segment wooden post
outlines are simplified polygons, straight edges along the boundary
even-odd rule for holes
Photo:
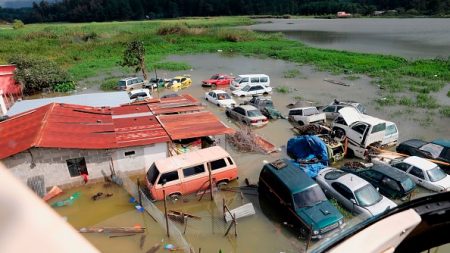
[[[166,226],[167,236],[170,238],[169,226],[168,221],[167,206],[166,201],[166,197],[165,190],[163,189],[164,205],[165,218],[166,222]]]
[[[307,252],[308,249],[312,238],[313,228],[312,229],[312,224],[308,226],[308,237],[307,239],[305,252]]]
[[[140,181],[138,177],[137,180],[137,185],[138,197],[139,205],[142,206],[142,198],[140,188]]]
[[[211,201],[215,200],[213,198],[213,184],[212,177],[211,168],[211,164],[208,162],[207,164],[209,176],[210,189],[210,193]]]
[[[237,226],[236,217],[236,213],[234,213],[233,216],[233,220],[235,236],[237,236]]]
[[[226,212],[225,214],[226,210],[225,200],[223,197],[223,218],[225,222],[226,220]]]
[[[184,217],[184,213],[183,215],[182,213],[184,221],[184,226],[185,224],[183,234],[187,233],[186,232],[188,219],[185,215]]]

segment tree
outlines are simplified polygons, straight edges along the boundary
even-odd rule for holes
[[[144,45],[142,41],[133,41],[129,43],[128,42],[127,48],[124,53],[123,62],[120,64],[123,66],[133,67],[135,68],[135,72],[142,71],[143,76],[145,80],[149,80],[148,79],[145,66],[145,49]]]
[[[69,74],[54,62],[46,59],[27,56],[19,55],[9,59],[9,63],[15,64],[17,69],[16,68],[14,79],[24,84],[24,94],[31,95],[40,92],[45,88],[50,88],[54,90],[58,86],[57,90],[61,90],[61,85],[66,86],[65,84],[71,83],[70,89],[74,89],[75,86],[71,80]]]

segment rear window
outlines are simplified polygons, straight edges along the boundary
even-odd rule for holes
[[[139,93],[132,94],[130,97],[130,99],[134,99],[140,97],[147,97],[147,94],[144,92],[137,92]]]
[[[260,82],[268,82],[268,78],[266,77],[261,77],[260,80]]]
[[[155,184],[156,180],[159,175],[159,172],[154,163],[150,168],[147,173],[147,178],[148,180],[152,185]]]
[[[380,123],[376,125],[373,128],[371,133],[376,133],[382,131],[384,131],[386,128],[386,124],[384,123]]]
[[[213,161],[209,164],[211,164],[211,170],[214,170],[223,168],[227,166],[227,165],[224,159],[221,159]]]

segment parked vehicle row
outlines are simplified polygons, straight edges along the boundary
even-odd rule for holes
[[[142,78],[136,77],[132,77],[126,78],[119,80],[118,85],[118,89],[121,90],[131,91],[135,89],[144,89],[142,88],[151,89],[159,88],[163,87],[171,89],[175,91],[185,88],[189,87],[192,83],[192,81],[189,75],[185,75],[181,76],[177,76],[173,78],[169,79],[156,78],[152,78],[148,81],[143,80]]]

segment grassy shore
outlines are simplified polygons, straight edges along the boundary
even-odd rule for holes
[[[116,68],[121,59],[126,43],[132,40],[143,40],[147,51],[146,60],[149,69],[155,68],[171,70],[182,70],[191,68],[189,63],[169,62],[164,60],[166,56],[174,54],[208,53],[220,50],[224,53],[240,54],[248,56],[260,56],[313,65],[319,70],[327,71],[338,74],[344,73],[349,75],[364,74],[374,78],[374,84],[382,88],[382,95],[390,95],[389,103],[428,108],[440,107],[431,94],[440,91],[450,80],[450,59],[442,59],[409,61],[400,57],[376,55],[312,48],[296,41],[287,40],[280,34],[266,34],[231,28],[235,26],[252,24],[252,19],[243,17],[220,17],[218,18],[203,18],[157,21],[121,22],[68,24],[32,24],[16,30],[3,30],[0,34],[0,63],[6,63],[9,57],[16,54],[28,54],[52,59],[68,70],[76,81]],[[439,108],[443,111],[448,111],[448,108]]]

